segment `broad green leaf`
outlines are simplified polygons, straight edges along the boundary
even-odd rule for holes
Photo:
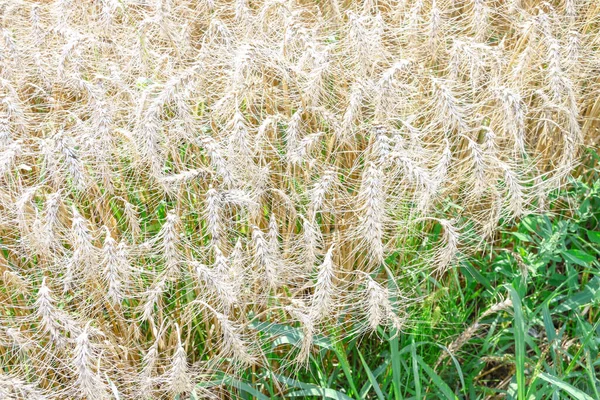
[[[596,260],[596,257],[589,254],[584,251],[577,249],[572,249],[564,252],[563,255],[567,260],[579,265],[585,267]]]
[[[588,239],[592,242],[598,244],[600,244],[600,232],[596,231],[592,231],[588,230],[587,233]]]
[[[536,222],[533,218],[529,217],[526,217],[528,218],[524,218],[521,222],[521,225],[530,232],[533,233],[539,233],[536,228]]]

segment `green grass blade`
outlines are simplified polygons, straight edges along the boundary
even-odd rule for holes
[[[448,354],[448,356],[452,361],[454,365],[463,389],[464,390],[466,395],[466,386],[464,378],[464,374],[461,367],[460,363],[447,347],[440,344],[435,343],[431,343],[433,344],[440,348]]]
[[[421,367],[429,376],[432,380],[437,388],[441,391],[445,398],[449,400],[453,400],[458,399],[454,392],[435,372],[430,366],[425,363],[423,359],[419,356],[417,356],[417,361]]]
[[[277,374],[273,374],[277,380],[287,385],[287,386],[302,389],[309,389],[318,388],[318,386],[314,384],[301,382],[297,380]]]
[[[331,399],[340,400],[354,400],[345,394],[335,390],[327,388],[322,388],[318,387],[316,388],[306,389],[286,394],[286,397],[299,397],[316,396],[320,396]]]
[[[236,379],[231,379],[231,380],[230,384],[238,389],[254,396],[258,399],[261,400],[266,400],[270,398],[263,394],[259,391],[259,390],[253,387],[246,383]]]
[[[569,394],[573,398],[577,400],[595,400],[591,397],[578,389],[554,376],[553,376],[543,372],[539,374],[539,377],[547,382]]]
[[[556,333],[554,324],[551,317],[548,305],[548,302],[545,302],[542,307],[542,313],[544,326],[546,331],[546,335],[548,339],[548,342],[553,343],[556,338]]]
[[[595,372],[596,370],[592,364],[592,358],[589,350],[587,348],[585,352],[586,360],[586,372],[590,381],[590,385],[592,388],[597,399],[600,399],[600,393],[598,390],[598,377],[595,376]]]
[[[600,296],[600,278],[595,277],[591,280],[590,280],[583,290],[570,296],[554,309],[552,313],[557,313],[562,312],[569,311],[588,304],[589,303]]]
[[[415,384],[416,397],[417,399],[421,399],[421,388],[420,373],[418,365],[416,350],[416,345],[414,341],[415,340],[413,340],[410,351],[411,351],[412,362],[413,376]]]
[[[360,352],[357,347],[356,351],[359,356],[364,369],[366,373],[371,386],[372,386],[376,393],[379,400],[385,400],[385,398],[378,383],[376,378],[366,362],[361,352]],[[364,398],[368,392],[369,386],[366,386],[360,393],[360,398]]]
[[[344,350],[337,342],[334,347],[334,350],[342,368],[343,372],[347,379],[353,394],[358,396],[359,392],[354,382],[353,377],[352,371]]]
[[[600,325],[600,320],[596,321],[593,327],[589,329],[585,329],[585,325],[582,322],[578,316],[577,318],[579,321],[582,331],[584,331],[585,337],[581,340],[581,344],[576,353],[572,357],[572,359],[565,371],[565,374],[569,374],[578,364],[580,364],[579,360],[582,354],[588,345],[592,338],[595,338],[595,333],[597,330],[599,323]]]
[[[473,279],[482,285],[491,292],[494,290],[489,280],[484,276],[467,260],[462,260],[460,264],[461,269],[464,275],[468,277]]]
[[[224,375],[219,379],[214,381],[202,382],[196,385],[199,387],[206,388],[217,386],[226,385],[234,387],[241,391],[249,394],[253,396],[259,400],[269,400],[269,398],[257,389],[251,386],[247,383],[240,380],[234,378],[228,375]]]
[[[401,391],[400,393],[401,383],[400,381],[401,377],[401,369],[398,338],[397,332],[393,331],[393,338],[389,340],[391,352],[392,378],[393,378],[392,385],[393,383],[394,399],[397,400],[401,400]]]
[[[116,400],[121,400],[118,389],[117,388],[113,382],[109,378],[107,374],[105,372],[105,376],[108,382],[115,399]]]
[[[521,299],[519,295],[513,287],[509,287],[511,298],[513,303],[514,315],[515,356],[516,378],[518,388],[517,395],[518,400],[526,400],[526,391],[527,391],[525,379],[525,323],[522,310]]]

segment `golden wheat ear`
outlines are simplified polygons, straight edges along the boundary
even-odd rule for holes
[[[267,340],[250,329],[257,324],[295,324],[304,334],[297,356],[286,363],[306,367],[317,335],[335,326],[340,339],[410,323],[410,305],[422,301],[395,286],[407,276],[446,274],[462,258],[493,243],[498,225],[547,208],[549,194],[564,184],[578,162],[581,143],[598,140],[598,10],[593,0],[536,1],[440,0],[363,1],[183,0],[62,0],[51,2],[13,1],[0,4],[0,198],[1,276],[7,295],[0,304],[2,322],[0,350],[0,397],[104,398],[116,390],[122,399],[184,397],[195,382],[243,366],[263,363],[260,350]]]

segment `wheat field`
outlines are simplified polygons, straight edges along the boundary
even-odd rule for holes
[[[195,384],[211,379],[215,372],[266,364],[255,322],[299,324],[303,333],[301,349],[289,353],[289,368],[303,368],[317,335],[334,325],[344,336],[364,335],[382,326],[399,330],[411,323],[410,306],[422,300],[411,288],[395,283],[418,270],[441,276],[463,256],[493,244],[498,222],[517,219],[527,212],[543,212],[548,193],[561,186],[577,164],[581,144],[599,144],[600,6],[595,0],[270,0],[69,0],[47,1],[10,0],[0,2],[0,397],[4,399],[132,399],[185,398]],[[225,397],[217,388],[200,390],[201,397]]]

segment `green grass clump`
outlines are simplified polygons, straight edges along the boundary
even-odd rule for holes
[[[319,350],[311,355],[306,369],[291,371],[284,362],[302,340],[302,330],[291,326],[265,324],[257,327],[273,344],[266,352],[270,367],[247,371],[228,383],[234,387],[241,398],[308,398],[313,397],[337,399],[492,399],[497,398],[522,399],[600,399],[600,181],[597,169],[590,169],[553,196],[549,213],[527,215],[517,223],[504,224],[493,247],[474,256],[463,258],[459,266],[443,276],[414,276],[412,282],[425,299],[411,314],[413,318],[402,332],[379,329],[377,333],[360,339],[339,340],[335,331],[314,341]]]

